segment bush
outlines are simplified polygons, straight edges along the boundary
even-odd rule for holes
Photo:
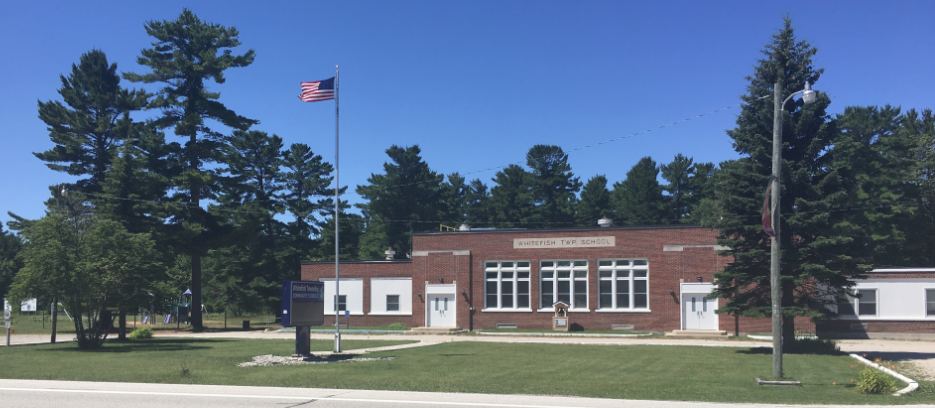
[[[856,389],[857,393],[874,394],[891,393],[897,391],[897,385],[896,380],[885,373],[879,370],[873,368],[867,367],[859,375],[859,380],[856,385]]]
[[[796,344],[797,352],[803,354],[836,354],[840,353],[840,348],[837,346],[835,341],[830,339],[805,338],[803,339],[797,339]]]
[[[145,326],[135,330],[129,334],[129,339],[147,339],[152,337],[153,333],[150,327]]]
[[[392,330],[405,330],[408,328],[399,322],[397,322],[388,326],[387,329]]]

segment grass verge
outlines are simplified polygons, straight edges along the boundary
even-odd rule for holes
[[[848,380],[857,378],[857,371],[848,367],[854,361],[843,355],[786,355],[784,361],[787,377],[804,382],[802,387],[769,387],[755,385],[754,378],[770,378],[772,356],[757,349],[674,346],[610,346],[457,342],[368,354],[368,357],[393,356],[394,360],[360,363],[238,368],[237,364],[263,354],[289,355],[293,347],[291,343],[280,340],[156,339],[107,344],[101,351],[86,352],[77,350],[72,344],[0,348],[1,378],[164,383],[180,383],[421,391],[567,395],[608,398],[799,404],[932,404],[935,400],[929,392],[900,397],[859,395]],[[388,345],[393,341],[344,341],[345,349]],[[331,341],[312,341],[312,349],[327,350],[332,346]],[[932,382],[923,382],[923,388],[932,389]]]

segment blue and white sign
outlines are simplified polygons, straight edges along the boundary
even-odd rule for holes
[[[282,327],[301,326],[318,326],[324,324],[324,282],[293,281],[285,280],[282,284]]]
[[[320,282],[313,282],[291,281],[291,298],[293,302],[300,301],[315,301],[320,302],[324,300],[324,283]]]

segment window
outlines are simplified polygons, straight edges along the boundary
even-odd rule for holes
[[[935,316],[935,289],[926,289],[926,316]]]
[[[599,303],[598,308],[608,310],[648,310],[648,261],[644,259],[618,259],[614,260],[598,260]]]
[[[876,290],[859,290],[857,291],[860,296],[858,300],[858,307],[857,311],[860,316],[868,315],[872,316],[877,314]]]
[[[486,261],[485,266],[485,309],[528,309],[530,305],[530,261]]]
[[[588,290],[587,286],[588,260],[552,260],[540,262],[540,308],[550,308],[559,301],[568,304],[570,309],[588,309]]]
[[[339,295],[338,298],[338,309],[339,311],[343,311],[347,310],[346,306],[347,300],[347,295]]]
[[[877,316],[877,308],[876,289],[861,289],[853,293],[848,293],[838,300],[838,314],[844,316]]]
[[[386,311],[399,311],[399,295],[386,295]]]

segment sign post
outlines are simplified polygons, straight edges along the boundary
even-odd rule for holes
[[[295,356],[310,356],[310,326],[319,326],[324,324],[324,283],[320,282],[292,281],[284,280],[282,288],[282,327],[288,327],[292,326],[296,327]]]

